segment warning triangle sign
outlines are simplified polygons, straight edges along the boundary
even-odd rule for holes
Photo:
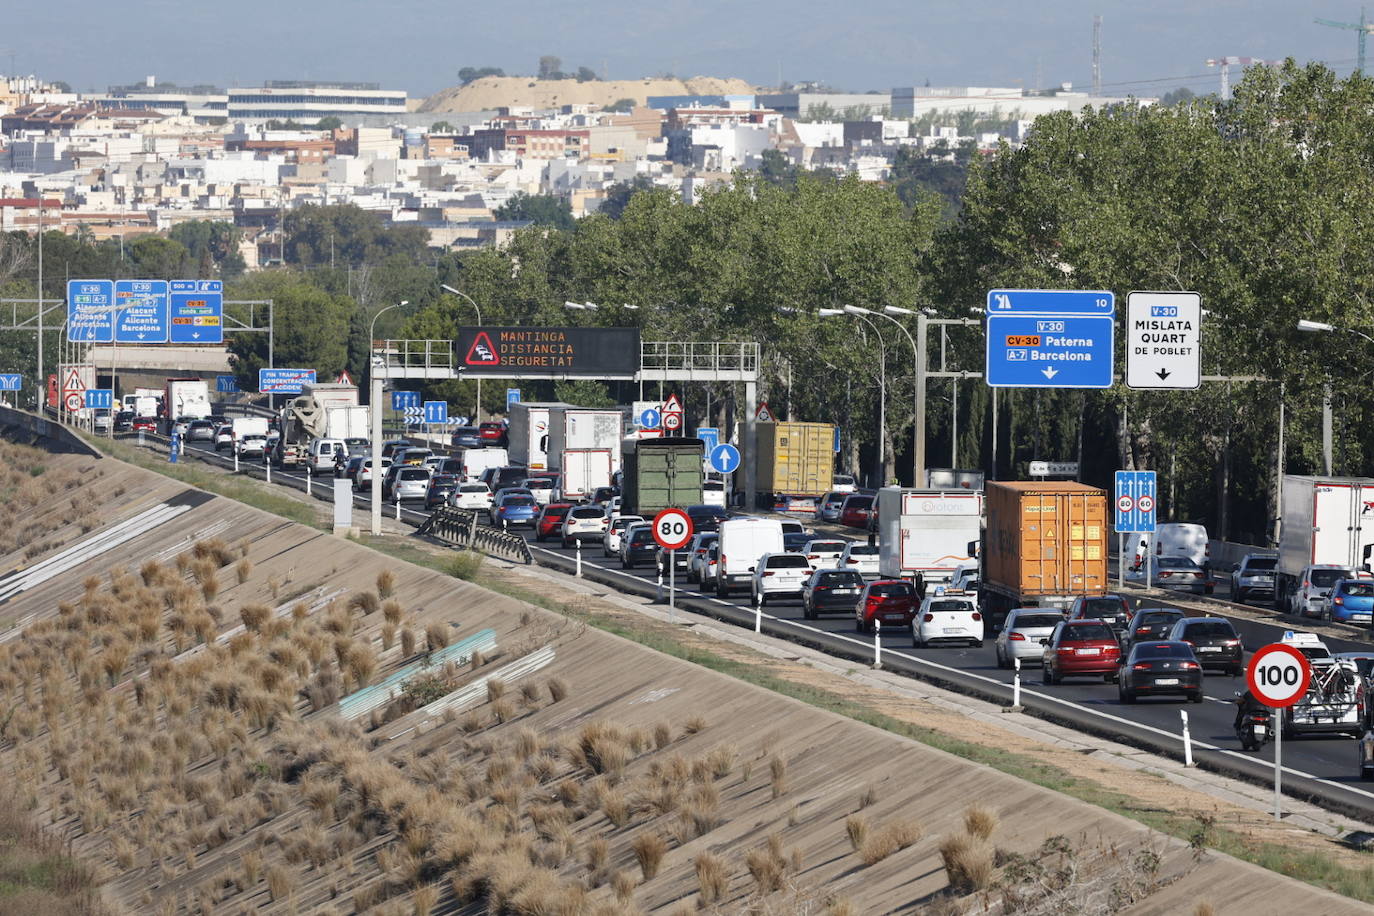
[[[476,336],[465,357],[465,364],[475,366],[492,366],[500,364],[500,359],[494,346],[487,332],[481,331]]]
[[[350,374],[346,369],[343,369],[335,379],[335,384],[341,384],[350,385],[354,384]]]
[[[63,387],[65,391],[80,391],[86,388],[77,369],[69,369],[65,378]]]
[[[683,409],[682,403],[676,394],[672,393],[664,404],[663,413],[681,413]]]
[[[771,423],[776,422],[776,418],[772,413],[766,401],[762,402],[757,411],[755,417],[756,422],[766,422]]]

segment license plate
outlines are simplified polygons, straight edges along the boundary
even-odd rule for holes
[[[1261,724],[1257,724],[1253,726],[1254,735],[1259,736],[1264,735],[1267,731],[1266,726]]]
[[[901,622],[906,618],[901,614],[884,614],[882,620]]]
[[[959,627],[943,627],[943,633],[948,634],[956,634],[964,632],[963,628]]]
[[[1098,655],[1102,652],[1099,647],[1093,647],[1091,648],[1080,648],[1075,650],[1077,655],[1087,656]]]
[[[1206,652],[1213,653],[1222,651],[1220,647],[1206,646],[1197,648],[1199,652]]]
[[[851,595],[856,593],[857,589],[847,588],[838,588],[832,590],[832,594],[839,595]]]
[[[1153,682],[1158,686],[1177,686],[1181,681],[1177,678],[1158,678]]]

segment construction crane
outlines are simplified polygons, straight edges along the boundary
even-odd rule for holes
[[[1246,66],[1255,65],[1274,67],[1282,66],[1283,61],[1265,60],[1249,57],[1227,56],[1205,61],[1208,67],[1220,66],[1220,99],[1225,100],[1231,98],[1229,72],[1232,65]]]
[[[1313,22],[1324,26],[1346,30],[1354,30],[1358,32],[1357,41],[1357,72],[1362,73],[1365,66],[1367,36],[1374,30],[1374,24],[1367,20],[1364,8],[1362,6],[1360,21],[1356,23],[1348,23],[1316,18]]]

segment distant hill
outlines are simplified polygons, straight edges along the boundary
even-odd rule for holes
[[[443,89],[426,99],[417,109],[423,112],[470,112],[506,107],[552,108],[566,104],[590,104],[605,107],[627,97],[642,105],[648,96],[747,94],[755,92],[755,88],[744,80],[697,77],[685,80],[671,79],[616,80],[612,81],[540,80],[528,77],[485,77],[463,86]]]

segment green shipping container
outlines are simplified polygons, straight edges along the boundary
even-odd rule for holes
[[[699,438],[660,438],[626,441],[623,453],[622,512],[650,517],[663,509],[671,507],[683,508],[703,503],[704,443]]]

